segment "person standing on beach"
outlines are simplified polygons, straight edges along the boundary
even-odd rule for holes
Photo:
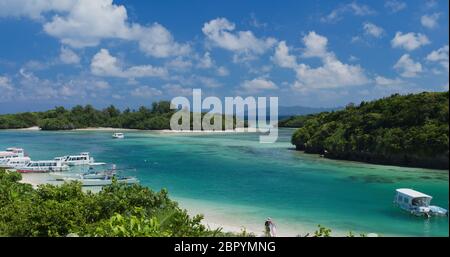
[[[265,236],[268,237],[275,237],[276,235],[276,227],[274,223],[273,222],[270,217],[268,217],[265,222]]]

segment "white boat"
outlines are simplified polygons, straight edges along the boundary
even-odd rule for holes
[[[123,133],[115,133],[111,136],[115,139],[124,139],[124,137],[125,137]]]
[[[88,152],[84,152],[77,155],[72,155],[60,157],[56,157],[53,159],[57,161],[61,161],[65,164],[69,166],[75,166],[88,165],[92,166],[99,165],[103,165],[106,163],[97,163],[95,162],[93,157],[90,157],[89,153]]]
[[[443,216],[448,215],[448,210],[437,206],[431,206],[430,204],[433,197],[412,189],[405,188],[401,188],[396,190],[396,194],[394,200],[394,204],[400,208],[414,215],[419,216],[423,216],[427,217],[434,216]]]
[[[108,170],[104,171],[91,171],[84,173],[79,173],[63,172],[59,172],[51,173],[50,176],[54,178],[56,180],[62,181],[67,178],[72,178],[79,179],[77,178],[84,179],[101,179],[108,175],[111,176],[116,175],[116,172],[113,170]]]
[[[63,181],[67,182],[78,181],[76,182],[81,182],[83,186],[104,186],[112,184],[113,178],[114,177],[115,177],[117,182],[119,183],[130,184],[134,184],[139,183],[138,179],[134,177],[126,177],[110,176],[106,175],[101,178],[85,178],[81,177],[77,178],[64,178]]]
[[[25,151],[21,148],[8,148],[4,151],[0,151],[0,164],[2,164],[8,161],[9,159],[14,158],[22,158],[26,157],[25,155]]]
[[[61,161],[55,160],[46,160],[44,161],[31,161],[26,165],[22,167],[17,167],[16,170],[21,173],[39,173],[67,171],[70,168]]]
[[[10,158],[0,163],[0,167],[3,168],[11,168],[13,169],[26,166],[32,160],[28,157],[13,157],[15,158]]]

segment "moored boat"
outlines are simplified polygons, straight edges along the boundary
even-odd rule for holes
[[[60,161],[56,160],[48,160],[44,161],[31,161],[26,165],[22,167],[18,167],[16,168],[18,172],[23,173],[44,173],[51,172],[66,171],[70,168],[69,167]]]
[[[15,158],[10,158],[0,163],[0,167],[3,168],[10,168],[14,169],[19,167],[23,167],[27,165],[32,160],[28,157],[13,157]]]
[[[71,178],[92,179],[101,179],[108,175],[111,176],[116,175],[116,172],[113,170],[108,170],[104,171],[89,171],[85,173],[79,173],[63,172],[59,172],[51,173],[50,176],[57,180],[63,181],[65,178]]]
[[[13,158],[22,158],[26,157],[24,149],[20,148],[10,147],[12,148],[8,148],[4,151],[0,151],[0,164],[4,164],[5,163],[9,160]]]
[[[76,182],[81,182],[83,186],[104,186],[109,185],[113,183],[113,178],[115,178],[117,182],[117,183],[130,184],[134,184],[139,183],[138,179],[134,177],[129,177],[111,176],[107,175],[100,178],[85,178],[82,176],[78,178],[71,178],[73,177],[64,178],[63,181],[67,182],[78,181]]]
[[[62,161],[65,164],[69,166],[75,166],[88,165],[92,166],[99,165],[103,165],[106,163],[96,163],[93,157],[90,157],[90,155],[88,152],[84,152],[77,155],[71,155],[59,157],[55,157],[54,160],[58,161]]]
[[[396,194],[394,200],[394,204],[400,208],[416,216],[422,216],[426,217],[435,216],[443,216],[448,215],[448,210],[438,206],[434,206],[430,205],[433,196],[430,196],[415,190],[406,188],[396,189]]]
[[[125,137],[123,133],[115,133],[111,136],[115,139],[124,139],[124,137]]]

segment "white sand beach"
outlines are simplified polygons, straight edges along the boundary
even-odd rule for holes
[[[202,223],[211,229],[215,229],[222,228],[222,232],[228,232],[241,233],[244,229],[247,233],[251,233],[257,236],[263,236],[264,223],[264,219],[256,221],[248,218],[245,214],[253,211],[249,207],[247,211],[244,206],[236,208],[236,206],[220,205],[209,202],[185,198],[171,197],[179,203],[180,207],[187,210],[190,215],[202,214],[204,218]],[[54,180],[49,173],[23,173],[21,182],[24,183],[30,184],[36,189],[38,185],[45,184],[61,185],[64,182]],[[279,236],[295,236],[297,235],[296,231],[280,231]],[[102,189],[99,187],[85,187],[82,191],[88,191],[97,192]]]
[[[149,130],[129,129],[123,128],[101,127],[87,127],[89,128],[84,128],[69,130],[67,131],[94,132],[146,132],[171,135],[169,134],[178,135],[188,134],[192,135],[213,134],[221,134],[244,133],[256,133],[259,131],[255,128],[238,128],[231,130],[218,130],[214,131],[210,130],[172,130],[168,129],[160,130]],[[41,131],[41,128],[35,126],[33,127],[17,129],[12,129],[10,130],[25,131]]]
[[[15,130],[30,131],[40,131],[41,129],[41,128],[37,126],[32,126],[34,127],[25,128],[17,129]]]
[[[74,129],[73,131],[101,131],[105,132],[112,131],[110,132],[119,131],[140,131],[136,129],[114,128],[110,127],[88,127],[90,128],[86,128]]]

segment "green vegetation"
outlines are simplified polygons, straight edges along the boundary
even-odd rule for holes
[[[105,187],[98,193],[84,192],[80,183],[68,183],[58,186],[48,184],[39,186],[36,190],[29,184],[20,183],[21,174],[16,172],[8,172],[0,167],[0,236],[51,237],[91,236],[102,237],[240,237],[255,237],[244,229],[240,233],[224,232],[220,229],[212,230],[201,224],[203,216],[199,215],[190,217],[185,210],[179,208],[177,203],[169,199],[167,191],[154,192],[146,187],[138,185],[128,185],[116,183]],[[331,237],[331,230],[320,225],[314,233],[313,237]],[[308,232],[305,237],[311,236]],[[348,236],[354,236],[350,232]]]
[[[90,105],[82,106],[78,105],[69,110],[62,107],[57,107],[52,110],[44,112],[33,112],[13,114],[0,115],[0,129],[12,129],[27,128],[37,126],[44,130],[67,130],[94,127],[106,127],[132,129],[147,130],[155,130],[170,129],[170,120],[175,111],[170,109],[170,102],[166,101],[152,103],[152,108],[141,107],[137,110],[126,109],[122,112],[112,105],[102,110],[97,110]],[[225,116],[222,116],[222,127],[225,127]],[[191,115],[191,129],[193,125],[193,115]],[[234,127],[236,123],[235,116],[233,120]],[[202,113],[203,118],[206,113]],[[216,116],[213,118],[221,118]]]
[[[75,234],[79,236],[152,236],[156,237],[171,236],[221,236],[226,235],[217,230],[210,230],[201,224],[202,216],[190,217],[185,210],[180,209],[175,201],[170,200],[166,191],[154,192],[147,188],[137,185],[129,186],[117,183],[105,187],[98,193],[83,192],[80,184],[72,183],[59,186],[49,185],[42,185],[34,190],[31,185],[19,183],[21,177],[19,173],[0,170],[0,236],[66,236],[70,234]]]
[[[359,106],[349,105],[345,110],[334,112],[328,112],[296,118],[291,118],[280,125],[299,127],[292,137],[292,142],[298,150],[302,150],[308,153],[322,154],[326,157],[340,159],[360,161],[372,163],[443,169],[449,169],[449,91],[440,93],[427,93],[413,94],[401,96],[397,94],[386,98],[370,102],[362,102]]]
[[[94,109],[91,105],[81,106],[76,106],[69,110],[62,107],[56,107],[55,109],[44,112],[38,112],[0,115],[0,129],[6,129],[25,128],[34,126],[38,126],[45,130],[65,130],[92,127],[107,127],[137,129],[166,129],[170,128],[170,118],[174,112],[170,107],[170,103],[166,101],[162,101],[153,104],[151,109],[144,107],[140,107],[137,111],[126,109],[122,112],[113,106],[100,110]]]
[[[81,236],[136,237],[166,237],[170,236],[179,237],[226,236],[255,236],[244,231],[239,234],[221,232],[221,229],[211,230],[200,224],[203,218],[200,214],[191,218],[184,209],[179,208],[177,203],[169,199],[167,191],[154,192],[148,188],[138,185],[131,186],[115,183],[102,189],[99,193],[83,192],[80,183],[66,183],[60,186],[48,185],[40,185],[37,189],[33,189],[31,185],[20,183],[21,177],[20,173],[6,171],[0,168],[0,236],[69,236],[74,235]]]
[[[290,117],[279,121],[278,125],[280,126],[278,127],[296,128],[299,128],[304,126],[306,121],[315,115],[311,114],[308,114],[310,115],[298,116],[292,116]]]

